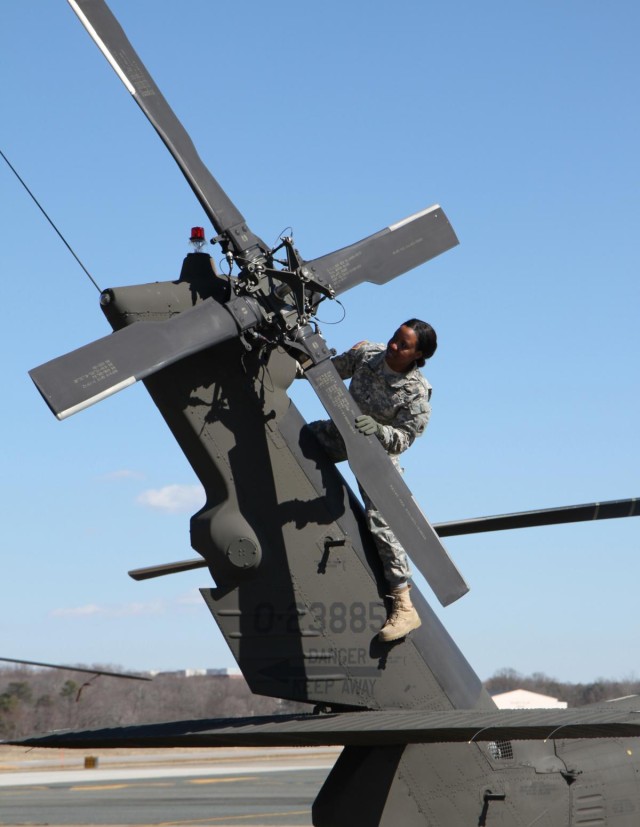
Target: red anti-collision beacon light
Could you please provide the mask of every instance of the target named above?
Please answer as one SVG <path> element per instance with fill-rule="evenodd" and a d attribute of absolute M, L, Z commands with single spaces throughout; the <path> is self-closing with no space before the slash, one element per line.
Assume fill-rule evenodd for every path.
<path fill-rule="evenodd" d="M 205 244 L 206 244 L 205 231 L 203 227 L 192 227 L 191 230 L 190 243 L 192 247 L 195 252 L 201 252 Z"/>

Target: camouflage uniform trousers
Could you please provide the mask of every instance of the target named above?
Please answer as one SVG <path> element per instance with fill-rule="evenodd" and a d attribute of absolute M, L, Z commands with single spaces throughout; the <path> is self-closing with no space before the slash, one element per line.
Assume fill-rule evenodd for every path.
<path fill-rule="evenodd" d="M 367 526 L 372 536 L 384 569 L 385 577 L 391 589 L 395 589 L 404 586 L 411 577 L 411 572 L 407 555 L 404 549 L 400 544 L 379 510 L 375 506 L 362 487 L 358 485 L 364 502 Z M 337 463 L 347 459 L 346 450 L 343 440 L 333 423 L 327 419 L 308 423 L 310 428 L 331 460 Z M 390 456 L 397 469 L 402 473 L 398 459 L 394 456 Z"/>

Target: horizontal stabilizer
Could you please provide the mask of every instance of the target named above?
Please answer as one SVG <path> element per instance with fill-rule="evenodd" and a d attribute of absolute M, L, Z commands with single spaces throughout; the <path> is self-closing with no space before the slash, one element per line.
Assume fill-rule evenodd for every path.
<path fill-rule="evenodd" d="M 640 697 L 634 709 L 591 707 L 568 710 L 514 710 L 438 712 L 395 710 L 283 716 L 274 716 L 186 721 L 79 732 L 55 733 L 6 743 L 36 747 L 71 748 L 150 747 L 159 748 L 182 747 L 267 747 L 341 745 L 366 746 L 384 746 L 417 743 L 471 743 L 477 741 L 616 738 L 640 736 Z"/>

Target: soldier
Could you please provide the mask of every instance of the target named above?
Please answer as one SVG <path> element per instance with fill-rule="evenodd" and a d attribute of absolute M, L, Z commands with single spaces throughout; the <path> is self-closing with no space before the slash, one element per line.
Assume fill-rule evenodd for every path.
<path fill-rule="evenodd" d="M 431 413 L 430 400 L 432 388 L 419 370 L 437 349 L 437 335 L 430 325 L 418 319 L 410 319 L 399 327 L 387 345 L 364 341 L 354 345 L 352 349 L 332 360 L 342 379 L 351 378 L 350 392 L 363 413 L 355 421 L 356 429 L 366 435 L 375 435 L 400 471 L 398 458 L 426 428 Z M 421 621 L 411 601 L 408 582 L 411 574 L 406 553 L 375 506 L 361 487 L 368 527 L 373 536 L 391 592 L 392 605 L 386 622 L 378 635 L 380 640 L 387 642 L 399 639 L 420 626 Z M 310 423 L 310 427 L 333 461 L 338 462 L 346 459 L 345 445 L 334 424 L 329 419 Z"/>

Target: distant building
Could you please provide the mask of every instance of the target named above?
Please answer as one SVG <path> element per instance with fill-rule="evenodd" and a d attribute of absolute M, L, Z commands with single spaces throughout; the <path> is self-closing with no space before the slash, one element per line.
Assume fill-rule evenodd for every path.
<path fill-rule="evenodd" d="M 225 668 L 192 668 L 178 670 L 164 671 L 150 670 L 147 674 L 154 677 L 164 677 L 168 676 L 183 677 L 220 677 L 233 678 L 242 677 L 242 673 L 239 669 Z"/>
<path fill-rule="evenodd" d="M 501 709 L 516 709 L 567 708 L 567 703 L 552 697 L 522 689 L 518 689 L 498 694 L 492 696 L 495 703 Z"/>
<path fill-rule="evenodd" d="M 242 673 L 239 669 L 235 668 L 218 668 L 214 669 L 206 669 L 206 676 L 220 677 L 224 677 L 233 678 L 242 677 Z"/>

